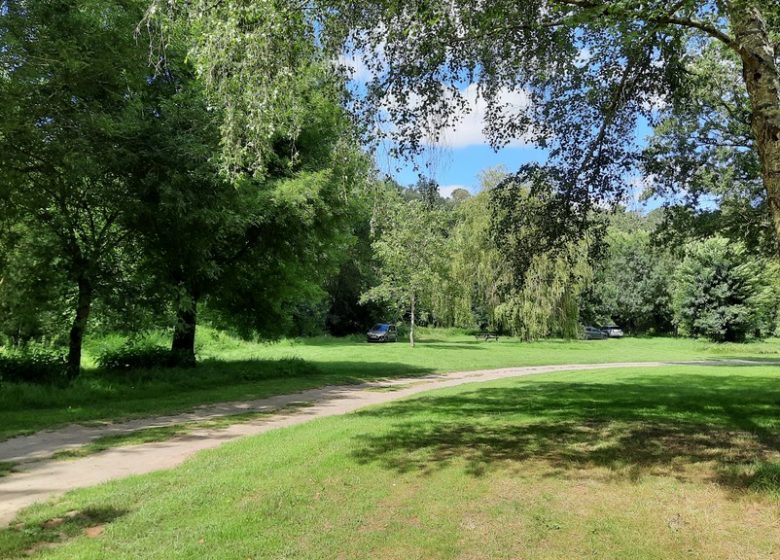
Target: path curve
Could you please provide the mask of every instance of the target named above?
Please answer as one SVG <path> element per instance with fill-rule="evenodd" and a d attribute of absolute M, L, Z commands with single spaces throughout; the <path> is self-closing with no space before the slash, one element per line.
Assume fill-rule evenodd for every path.
<path fill-rule="evenodd" d="M 204 406 L 183 414 L 140 419 L 101 426 L 70 425 L 56 430 L 49 430 L 0 442 L 0 461 L 20 463 L 18 471 L 0 479 L 0 527 L 6 526 L 22 508 L 74 489 L 96 485 L 113 479 L 175 467 L 200 450 L 214 448 L 228 441 L 306 422 L 312 419 L 348 413 L 367 406 L 389 402 L 427 391 L 465 384 L 554 372 L 624 368 L 648 368 L 677 365 L 780 365 L 780 362 L 756 362 L 748 360 L 717 360 L 712 361 L 660 362 L 632 362 L 597 364 L 574 364 L 507 368 L 401 378 L 357 385 L 331 386 L 257 400 Z M 253 421 L 231 425 L 224 428 L 199 429 L 166 441 L 114 448 L 79 459 L 63 461 L 52 460 L 51 456 L 58 451 L 81 446 L 101 436 L 129 433 L 137 430 L 205 420 L 246 412 L 270 412 L 301 401 L 309 403 L 307 407 L 291 412 L 280 411 Z M 386 392 L 376 391 L 381 388 L 394 389 Z"/>

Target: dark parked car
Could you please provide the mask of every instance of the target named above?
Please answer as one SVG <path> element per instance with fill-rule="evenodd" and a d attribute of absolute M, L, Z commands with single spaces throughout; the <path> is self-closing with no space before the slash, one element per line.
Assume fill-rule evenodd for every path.
<path fill-rule="evenodd" d="M 584 329 L 584 340 L 600 340 L 607 339 L 608 335 L 602 330 L 598 328 L 590 326 L 586 326 Z"/>
<path fill-rule="evenodd" d="M 610 338 L 621 338 L 624 336 L 624 332 L 617 326 L 615 325 L 603 326 L 602 329 L 606 335 Z"/>
<path fill-rule="evenodd" d="M 397 331 L 396 326 L 385 323 L 381 323 L 374 326 L 367 334 L 367 342 L 393 342 L 397 341 Z"/>

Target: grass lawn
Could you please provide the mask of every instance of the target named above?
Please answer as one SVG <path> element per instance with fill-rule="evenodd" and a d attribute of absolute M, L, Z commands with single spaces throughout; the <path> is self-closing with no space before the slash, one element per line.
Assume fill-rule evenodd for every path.
<path fill-rule="evenodd" d="M 548 340 L 528 344 L 507 338 L 497 342 L 476 342 L 473 337 L 437 331 L 424 331 L 419 345 L 413 349 L 405 343 L 370 345 L 357 338 L 338 339 L 328 338 L 289 340 L 272 344 L 244 342 L 208 329 L 200 329 L 199 352 L 204 361 L 194 370 L 153 370 L 117 375 L 90 368 L 73 386 L 65 388 L 10 384 L 0 385 L 0 440 L 69 422 L 103 421 L 186 410 L 200 404 L 271 396 L 325 385 L 354 383 L 388 377 L 420 375 L 429 373 L 541 364 L 737 358 L 780 360 L 780 344 L 777 340 L 759 343 L 718 345 L 685 339 L 649 338 L 599 341 L 572 341 Z M 99 344 L 97 340 L 88 348 L 94 354 Z"/>
<path fill-rule="evenodd" d="M 561 373 L 457 387 L 245 439 L 200 454 L 177 469 L 122 480 L 70 494 L 52 504 L 28 509 L 14 528 L 0 532 L 0 559 L 30 554 L 34 558 L 83 559 L 203 558 L 216 559 L 634 559 L 777 559 L 780 548 L 780 368 L 768 366 L 675 366 L 662 368 Z"/>

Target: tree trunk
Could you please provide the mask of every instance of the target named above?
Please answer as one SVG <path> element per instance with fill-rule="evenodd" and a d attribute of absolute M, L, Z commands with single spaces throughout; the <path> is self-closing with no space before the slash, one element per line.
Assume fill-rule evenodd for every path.
<path fill-rule="evenodd" d="M 174 329 L 171 350 L 175 355 L 179 365 L 191 367 L 195 365 L 196 361 L 195 354 L 195 339 L 197 319 L 197 298 L 191 294 L 179 302 L 177 309 L 176 323 Z"/>
<path fill-rule="evenodd" d="M 415 345 L 415 341 L 414 337 L 415 329 L 415 295 L 412 291 L 411 298 L 411 310 L 410 333 L 410 344 L 413 348 Z"/>
<path fill-rule="evenodd" d="M 772 217 L 778 250 L 780 253 L 780 74 L 776 63 L 775 48 L 770 38 L 766 21 L 756 4 L 732 6 L 731 18 L 739 53 L 743 66 L 743 75 L 752 108 L 752 127 L 762 168 L 763 183 L 766 190 L 769 209 Z"/>
<path fill-rule="evenodd" d="M 67 359 L 67 371 L 69 379 L 72 380 L 79 376 L 80 371 L 83 341 L 90 312 L 93 293 L 93 288 L 92 283 L 86 274 L 80 273 L 78 276 L 78 292 L 75 315 L 69 336 L 69 347 Z"/>

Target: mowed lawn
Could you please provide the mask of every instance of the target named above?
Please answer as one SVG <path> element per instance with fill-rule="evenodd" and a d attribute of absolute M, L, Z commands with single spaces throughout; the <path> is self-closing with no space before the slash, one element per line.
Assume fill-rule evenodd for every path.
<path fill-rule="evenodd" d="M 0 532 L 0 558 L 119 559 L 584 559 L 767 559 L 780 557 L 780 366 L 682 366 L 561 373 L 457 387 L 241 440 L 196 456 L 177 469 L 131 478 L 72 493 L 50 505 L 33 507 L 22 514 L 14 528 Z"/>
<path fill-rule="evenodd" d="M 74 385 L 67 388 L 9 384 L 0 385 L 0 440 L 10 437 L 70 422 L 104 421 L 187 410 L 197 405 L 232 400 L 259 398 L 327 385 L 356 383 L 390 377 L 411 376 L 454 371 L 544 364 L 617 362 L 622 361 L 687 360 L 745 358 L 780 360 L 780 344 L 777 340 L 747 344 L 712 344 L 707 342 L 672 338 L 629 338 L 621 340 L 591 341 L 546 340 L 532 343 L 506 338 L 497 342 L 478 342 L 471 336 L 426 330 L 415 349 L 404 343 L 369 345 L 359 338 L 338 339 L 326 337 L 315 339 L 287 340 L 272 344 L 245 342 L 208 329 L 201 329 L 198 344 L 202 363 L 194 370 L 151 370 L 116 374 L 89 368 Z M 98 341 L 89 345 L 93 356 L 100 345 Z"/>

